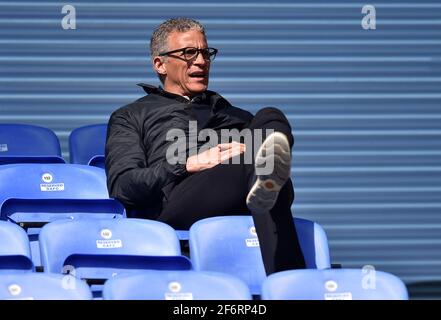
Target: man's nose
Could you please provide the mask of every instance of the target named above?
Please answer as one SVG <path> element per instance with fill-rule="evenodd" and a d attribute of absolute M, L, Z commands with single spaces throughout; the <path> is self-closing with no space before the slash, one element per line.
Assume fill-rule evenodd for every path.
<path fill-rule="evenodd" d="M 208 62 L 203 56 L 202 52 L 198 52 L 197 56 L 196 57 L 193 62 L 194 64 L 201 65 L 206 65 Z"/>

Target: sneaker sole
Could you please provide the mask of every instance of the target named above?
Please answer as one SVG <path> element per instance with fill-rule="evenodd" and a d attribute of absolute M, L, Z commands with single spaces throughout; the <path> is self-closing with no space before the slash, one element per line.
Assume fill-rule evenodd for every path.
<path fill-rule="evenodd" d="M 267 213 L 274 205 L 277 199 L 279 191 L 290 177 L 291 169 L 291 152 L 288 140 L 286 136 L 279 132 L 275 132 L 267 137 L 257 152 L 255 162 L 255 172 L 257 179 L 250 191 L 246 199 L 247 207 L 254 213 Z M 273 161 L 274 167 L 271 173 L 266 172 L 265 167 L 269 161 Z"/>

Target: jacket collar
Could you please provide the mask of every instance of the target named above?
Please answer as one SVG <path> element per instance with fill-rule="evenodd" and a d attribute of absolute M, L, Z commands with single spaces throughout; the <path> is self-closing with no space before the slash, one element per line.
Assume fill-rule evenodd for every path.
<path fill-rule="evenodd" d="M 187 104 L 194 103 L 198 104 L 199 103 L 204 103 L 208 105 L 212 106 L 214 112 L 215 111 L 232 105 L 218 93 L 208 90 L 207 90 L 201 94 L 194 97 L 190 100 L 185 97 L 166 91 L 162 87 L 158 87 L 148 84 L 143 83 L 139 83 L 138 86 L 142 87 L 144 91 L 148 94 L 157 94 L 168 98 L 173 99 L 179 102 Z"/>
<path fill-rule="evenodd" d="M 180 102 L 188 104 L 189 100 L 188 99 L 184 97 L 164 90 L 162 87 L 158 87 L 151 85 L 143 83 L 139 83 L 138 86 L 141 86 L 146 93 L 149 94 L 156 94 L 172 99 L 176 100 Z"/>

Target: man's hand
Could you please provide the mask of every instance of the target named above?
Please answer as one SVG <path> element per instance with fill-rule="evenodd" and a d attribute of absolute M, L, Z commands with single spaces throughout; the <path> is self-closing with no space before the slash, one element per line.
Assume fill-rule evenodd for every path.
<path fill-rule="evenodd" d="M 200 171 L 211 168 L 226 160 L 245 152 L 246 148 L 246 145 L 241 143 L 235 142 L 234 141 L 230 143 L 219 144 L 215 147 L 209 149 L 199 154 L 192 156 L 188 158 L 186 164 L 186 168 L 188 172 L 192 173 Z"/>

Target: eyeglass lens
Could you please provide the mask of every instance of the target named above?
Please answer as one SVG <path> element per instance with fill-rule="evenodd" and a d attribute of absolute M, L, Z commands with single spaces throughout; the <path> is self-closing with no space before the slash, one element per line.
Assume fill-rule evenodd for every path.
<path fill-rule="evenodd" d="M 183 52 L 184 56 L 187 60 L 191 60 L 195 58 L 199 53 L 200 52 L 205 60 L 211 60 L 214 58 L 215 54 L 215 50 L 214 50 L 210 48 L 199 49 L 197 48 L 186 48 Z"/>

